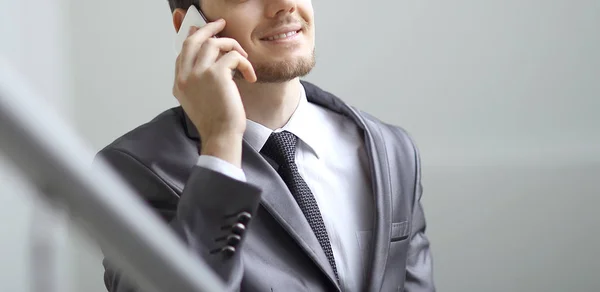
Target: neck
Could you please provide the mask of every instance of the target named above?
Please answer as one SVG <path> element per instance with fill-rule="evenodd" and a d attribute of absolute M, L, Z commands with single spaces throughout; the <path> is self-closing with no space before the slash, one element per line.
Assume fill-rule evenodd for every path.
<path fill-rule="evenodd" d="M 283 127 L 288 121 L 298 105 L 301 90 L 299 77 L 289 81 L 280 83 L 249 83 L 244 80 L 235 80 L 241 95 L 247 119 L 251 120 L 271 129 L 275 129 Z"/>

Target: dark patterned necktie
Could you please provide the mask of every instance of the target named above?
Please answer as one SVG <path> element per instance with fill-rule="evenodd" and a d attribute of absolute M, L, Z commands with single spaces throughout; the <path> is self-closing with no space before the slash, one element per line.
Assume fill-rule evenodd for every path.
<path fill-rule="evenodd" d="M 272 133 L 268 140 L 261 150 L 262 153 L 276 162 L 279 166 L 277 171 L 289 189 L 307 220 L 318 240 L 335 274 L 336 280 L 339 281 L 337 270 L 330 242 L 327 231 L 316 201 L 306 182 L 302 178 L 299 173 L 295 160 L 295 150 L 297 137 L 293 134 L 286 131 L 276 133 Z"/>

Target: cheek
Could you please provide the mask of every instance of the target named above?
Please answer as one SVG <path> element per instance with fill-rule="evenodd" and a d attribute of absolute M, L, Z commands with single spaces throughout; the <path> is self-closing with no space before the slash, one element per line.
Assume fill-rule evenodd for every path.
<path fill-rule="evenodd" d="M 237 39 L 239 43 L 247 41 L 245 39 L 249 39 L 251 34 L 251 30 L 249 30 L 248 26 L 243 23 L 245 22 L 241 19 L 235 19 L 224 18 L 226 21 L 226 26 L 222 32 L 222 36 Z"/>
<path fill-rule="evenodd" d="M 223 32 L 225 36 L 233 38 L 237 40 L 241 45 L 247 44 L 251 41 L 253 30 L 253 28 L 257 26 L 256 20 L 261 18 L 256 15 L 257 12 L 251 7 L 244 6 L 240 6 L 233 9 L 229 9 L 227 14 L 223 15 L 223 17 L 226 21 L 226 25 Z"/>
<path fill-rule="evenodd" d="M 301 5 L 299 3 L 298 10 L 298 14 L 302 19 L 303 21 L 307 23 L 310 31 L 314 30 L 315 21 L 313 12 L 311 4 L 307 4 L 301 3 L 305 5 Z"/>
<path fill-rule="evenodd" d="M 253 46 L 251 36 L 251 32 L 252 31 L 236 29 L 238 30 L 233 30 L 227 31 L 227 34 L 223 36 L 235 39 L 242 47 L 246 52 L 250 53 L 250 51 L 252 51 Z"/>
<path fill-rule="evenodd" d="M 312 20 L 314 17 L 314 12 L 311 0 L 300 0 L 297 2 L 297 6 L 301 15 L 306 18 Z"/>

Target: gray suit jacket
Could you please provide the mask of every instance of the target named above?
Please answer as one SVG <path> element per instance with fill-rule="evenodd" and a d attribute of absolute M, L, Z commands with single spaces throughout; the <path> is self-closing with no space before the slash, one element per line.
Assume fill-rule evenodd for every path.
<path fill-rule="evenodd" d="M 308 223 L 285 184 L 268 162 L 248 145 L 243 145 L 243 169 L 247 177 L 247 183 L 237 181 L 221 174 L 195 165 L 198 157 L 199 134 L 181 108 L 177 107 L 163 113 L 151 121 L 122 136 L 97 154 L 107 160 L 162 218 L 168 222 L 188 245 L 223 279 L 232 290 L 249 291 L 340 291 L 328 261 Z M 351 107 L 333 95 L 303 80 L 308 101 L 351 118 L 364 131 L 364 140 L 370 161 L 375 208 L 374 222 L 367 281 L 364 291 L 434 291 L 429 243 L 425 235 L 426 224 L 421 204 L 420 162 L 417 150 L 408 135 L 401 129 L 384 123 Z M 110 292 L 137 291 L 134 284 L 129 281 L 105 259 L 105 285 Z"/>

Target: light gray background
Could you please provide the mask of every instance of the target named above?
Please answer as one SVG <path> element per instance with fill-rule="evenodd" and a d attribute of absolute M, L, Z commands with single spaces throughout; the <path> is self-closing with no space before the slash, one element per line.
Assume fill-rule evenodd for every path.
<path fill-rule="evenodd" d="M 424 203 L 434 255 L 435 277 L 439 291 L 600 291 L 599 215 L 600 136 L 600 0 L 413 1 L 319 1 L 314 3 L 317 20 L 317 68 L 306 78 L 387 122 L 404 127 L 414 136 L 421 150 L 423 162 Z M 166 1 L 118 0 L 92 1 L 57 0 L 65 17 L 68 69 L 64 73 L 73 78 L 63 82 L 68 98 L 55 97 L 56 101 L 95 150 L 176 103 L 171 94 L 174 54 L 172 47 L 173 29 Z M 101 257 L 94 245 L 73 228 L 70 234 L 68 263 L 73 291 L 103 291 Z M 20 245 L 9 235 L 24 233 L 3 227 L 2 242 L 18 250 Z M 4 256 L 20 261 L 22 254 L 8 253 Z M 27 223 L 25 207 L 17 216 Z M 41 89 L 51 87 L 38 78 Z"/>

